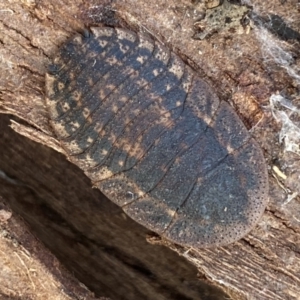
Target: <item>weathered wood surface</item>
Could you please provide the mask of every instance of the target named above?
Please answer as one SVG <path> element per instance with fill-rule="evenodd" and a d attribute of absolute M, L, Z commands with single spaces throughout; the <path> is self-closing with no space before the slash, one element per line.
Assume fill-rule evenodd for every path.
<path fill-rule="evenodd" d="M 96 189 L 91 188 L 90 180 L 84 176 L 83 172 L 69 162 L 60 154 L 49 148 L 34 142 L 14 132 L 8 125 L 10 116 L 0 115 L 0 121 L 1 132 L 0 138 L 1 157 L 0 164 L 0 183 L 1 189 L 0 194 L 10 205 L 14 212 L 21 215 L 30 226 L 35 234 L 79 280 L 87 286 L 98 296 L 104 296 L 113 299 L 162 299 L 166 300 L 181 299 L 220 299 L 224 298 L 224 293 L 197 279 L 197 268 L 166 247 L 146 242 L 149 231 L 128 218 L 119 207 L 114 204 Z M 0 270 L 0 283 L 4 285 L 1 278 L 5 276 L 4 270 Z M 49 265 L 41 258 L 42 263 Z M 0 263 L 2 258 L 0 254 Z"/>
<path fill-rule="evenodd" d="M 37 300 L 39 299 L 50 300 L 54 299 L 59 300 L 76 300 L 80 299 L 91 300 L 110 300 L 107 298 L 97 298 L 84 286 L 69 273 L 52 253 L 38 240 L 34 236 L 30 231 L 28 227 L 17 214 L 11 211 L 8 205 L 5 204 L 2 197 L 0 197 L 0 297 L 1 300 L 11 300 L 24 299 Z M 3 114 L 0 118 L 1 129 L 3 118 Z M 2 180 L 0 185 L 3 190 Z M 12 194 L 10 192 L 10 200 Z"/>
<path fill-rule="evenodd" d="M 205 40 L 193 40 L 193 25 L 202 7 L 202 3 L 196 5 L 188 1 L 154 1 L 150 3 L 143 1 L 92 1 L 87 4 L 83 1 L 3 1 L 0 5 L 0 101 L 2 111 L 20 117 L 33 127 L 13 124 L 15 130 L 31 139 L 45 144 L 63 153 L 58 142 L 54 138 L 50 128 L 44 103 L 44 76 L 47 65 L 60 44 L 76 31 L 81 30 L 86 26 L 103 21 L 112 25 L 118 25 L 114 17 L 119 16 L 133 27 L 150 32 L 187 59 L 198 70 L 199 74 L 209 80 L 222 100 L 228 101 L 236 110 L 264 151 L 269 170 L 270 197 L 268 207 L 257 227 L 242 240 L 226 247 L 207 249 L 184 249 L 171 244 L 167 245 L 187 258 L 212 282 L 229 291 L 236 291 L 246 299 L 300 299 L 300 240 L 299 231 L 300 227 L 299 182 L 299 154 L 286 151 L 278 141 L 281 124 L 277 123 L 273 117 L 270 105 L 270 97 L 278 92 L 289 96 L 295 106 L 300 82 L 288 72 L 290 65 L 299 66 L 299 19 L 300 14 L 298 1 L 274 1 L 267 3 L 256 1 L 250 2 L 259 16 L 253 23 L 253 28 L 239 35 L 231 29 L 222 30 Z M 282 49 L 287 50 L 293 54 L 289 65 L 278 65 L 283 58 Z M 281 26 L 286 25 L 283 33 L 275 26 L 274 15 L 280 16 Z M 275 61 L 269 48 L 276 49 L 279 61 Z M 264 32 L 259 26 L 264 22 L 269 31 Z M 274 164 L 284 173 L 274 172 Z M 286 36 L 288 29 L 293 31 L 294 35 Z"/>

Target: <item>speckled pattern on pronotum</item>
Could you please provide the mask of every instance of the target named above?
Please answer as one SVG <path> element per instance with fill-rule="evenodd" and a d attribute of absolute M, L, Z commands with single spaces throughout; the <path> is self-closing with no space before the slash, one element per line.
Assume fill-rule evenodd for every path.
<path fill-rule="evenodd" d="M 256 224 L 264 210 L 268 196 L 267 172 L 262 151 L 251 137 L 237 115 L 227 103 L 219 100 L 208 84 L 177 56 L 166 47 L 148 35 L 127 30 L 101 27 L 92 29 L 89 35 L 75 35 L 62 46 L 53 61 L 46 76 L 46 104 L 49 112 L 50 122 L 58 139 L 72 161 L 80 167 L 101 191 L 122 208 L 133 219 L 175 243 L 196 247 L 206 247 L 224 245 L 240 239 Z"/>

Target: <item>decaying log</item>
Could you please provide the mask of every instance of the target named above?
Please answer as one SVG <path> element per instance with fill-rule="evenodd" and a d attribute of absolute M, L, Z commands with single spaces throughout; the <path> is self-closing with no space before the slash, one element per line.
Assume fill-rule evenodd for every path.
<path fill-rule="evenodd" d="M 229 102 L 239 115 L 263 150 L 269 169 L 270 198 L 267 209 L 257 227 L 243 239 L 226 247 L 206 249 L 185 249 L 167 242 L 158 240 L 190 261 L 204 277 L 214 284 L 224 289 L 234 299 L 300 299 L 300 251 L 299 158 L 299 147 L 297 150 L 297 126 L 282 131 L 288 124 L 283 117 L 289 116 L 291 122 L 297 122 L 297 117 L 278 109 L 281 102 L 285 108 L 300 113 L 295 108 L 299 90 L 299 31 L 299 4 L 296 0 L 267 3 L 256 1 L 247 1 L 248 7 L 236 5 L 225 11 L 226 21 L 222 26 L 215 26 L 223 21 L 216 17 L 204 18 L 205 3 L 194 1 L 126 1 L 50 1 L 3 1 L 0 5 L 0 108 L 3 113 L 13 115 L 12 127 L 16 132 L 65 154 L 50 128 L 44 101 L 44 77 L 47 66 L 60 45 L 74 33 L 101 22 L 114 26 L 125 26 L 149 32 L 171 48 L 193 66 L 215 89 L 220 99 Z M 97 264 L 97 247 L 103 248 L 101 259 L 107 263 L 104 272 L 107 278 L 96 293 L 111 289 L 109 271 L 127 270 L 126 276 L 134 283 L 129 287 L 119 283 L 113 294 L 116 298 L 126 294 L 128 299 L 136 299 L 150 295 L 148 299 L 156 299 L 164 279 L 173 276 L 174 280 L 165 282 L 166 289 L 161 293 L 161 299 L 183 299 L 183 295 L 197 300 L 196 282 L 186 279 L 191 276 L 183 261 L 173 269 L 173 262 L 180 259 L 174 252 L 168 252 L 168 258 L 159 257 L 165 253 L 153 250 L 157 245 L 146 253 L 140 253 L 139 249 L 147 249 L 147 243 L 142 237 L 148 232 L 135 223 L 127 223 L 122 212 L 97 191 L 89 191 L 89 181 L 76 167 L 69 172 L 69 164 L 53 158 L 50 166 L 50 149 L 44 148 L 42 154 L 37 156 L 37 169 L 22 171 L 23 176 L 43 171 L 31 181 L 24 182 L 18 176 L 18 165 L 23 163 L 18 153 L 27 154 L 25 161 L 29 162 L 34 159 L 33 151 L 38 147 L 30 141 L 25 143 L 4 130 L 0 148 L 10 147 L 10 151 L 5 150 L 7 157 L 0 157 L 0 168 L 8 177 L 23 182 L 16 186 L 3 179 L 0 193 L 20 215 L 36 229 L 36 235 L 45 236 L 43 240 L 52 251 L 67 238 L 81 254 Z M 59 179 L 64 172 L 76 177 L 66 186 L 48 189 L 43 177 L 47 172 L 51 173 L 53 182 L 49 182 L 49 188 L 59 184 Z M 96 276 L 97 270 L 68 264 L 82 282 Z M 111 216 L 100 220 L 106 220 L 111 228 L 118 227 L 117 231 L 124 230 L 118 237 L 104 230 L 108 228 L 89 215 L 89 211 Z M 153 260 L 171 268 L 159 280 L 160 269 L 150 271 Z M 103 239 L 114 241 L 113 246 L 94 244 L 96 231 L 100 231 Z M 46 231 L 47 226 L 53 228 L 61 235 L 61 239 L 51 243 L 51 238 Z M 60 197 L 58 192 L 64 190 L 70 199 L 66 203 L 54 201 Z M 44 228 L 39 226 L 43 214 L 48 214 L 49 221 Z M 72 198 L 83 199 L 85 194 L 89 196 L 89 200 L 82 201 L 82 207 L 71 207 L 79 204 Z M 134 247 L 128 242 L 135 234 L 140 237 Z M 76 183 L 85 180 L 84 191 L 77 188 Z M 278 141 L 280 134 L 285 137 L 286 147 Z M 190 294 L 180 285 L 180 281 L 189 286 Z M 60 260 L 66 260 L 66 253 L 61 252 Z M 73 253 L 74 257 L 80 260 L 79 253 Z M 87 226 L 93 226 L 88 235 Z M 288 135 L 293 131 L 295 140 Z M 36 210 L 35 218 L 29 213 Z M 129 235 L 129 240 L 120 238 Z M 222 12 L 215 11 L 218 17 Z M 95 283 L 91 288 L 98 289 Z M 26 151 L 21 151 L 24 144 Z M 35 181 L 40 176 L 40 183 Z M 284 102 L 285 96 L 289 101 Z"/>
<path fill-rule="evenodd" d="M 77 280 L 67 271 L 53 254 L 33 236 L 28 227 L 1 199 L 0 204 L 0 263 L 1 269 L 0 273 L 1 279 L 0 297 L 2 300 L 21 299 L 40 299 L 75 300 L 79 299 L 94 300 L 108 300 L 108 298 L 97 298 L 81 283 Z M 1 181 L 1 188 L 4 187 Z"/>

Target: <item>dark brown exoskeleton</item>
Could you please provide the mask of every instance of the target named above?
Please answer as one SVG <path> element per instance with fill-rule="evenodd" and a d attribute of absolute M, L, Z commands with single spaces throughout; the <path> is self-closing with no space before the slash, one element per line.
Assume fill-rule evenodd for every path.
<path fill-rule="evenodd" d="M 100 27 L 92 28 L 89 36 L 76 35 L 62 46 L 46 76 L 46 102 L 54 131 L 72 161 L 79 166 L 99 189 L 126 212 L 133 219 L 161 235 L 179 244 L 196 247 L 206 247 L 228 244 L 241 238 L 256 224 L 264 210 L 268 196 L 268 181 L 266 167 L 261 150 L 250 135 L 237 115 L 226 102 L 220 101 L 207 83 L 175 54 L 159 42 L 146 35 L 123 29 Z"/>

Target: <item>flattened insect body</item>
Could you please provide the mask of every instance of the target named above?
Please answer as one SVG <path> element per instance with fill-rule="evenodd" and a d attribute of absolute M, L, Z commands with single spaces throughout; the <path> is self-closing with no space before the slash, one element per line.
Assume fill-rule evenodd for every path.
<path fill-rule="evenodd" d="M 226 102 L 220 102 L 209 86 L 187 65 L 175 54 L 157 41 L 143 34 L 121 29 L 103 28 L 91 28 L 92 34 L 87 37 L 75 36 L 63 45 L 46 75 L 46 102 L 54 131 L 72 161 L 81 168 L 98 188 L 135 220 L 161 235 L 179 244 L 196 247 L 207 247 L 228 244 L 244 236 L 256 224 L 264 210 L 268 196 L 268 183 L 266 167 L 262 153 L 236 114 Z"/>

